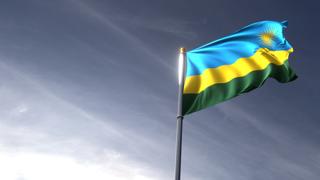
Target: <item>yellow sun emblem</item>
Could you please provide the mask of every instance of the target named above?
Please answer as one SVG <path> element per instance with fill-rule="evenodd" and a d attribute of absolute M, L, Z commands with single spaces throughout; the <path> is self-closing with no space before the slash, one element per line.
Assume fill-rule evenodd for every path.
<path fill-rule="evenodd" d="M 261 34 L 260 37 L 262 41 L 264 44 L 269 46 L 272 45 L 272 42 L 275 35 L 271 32 L 268 32 Z"/>

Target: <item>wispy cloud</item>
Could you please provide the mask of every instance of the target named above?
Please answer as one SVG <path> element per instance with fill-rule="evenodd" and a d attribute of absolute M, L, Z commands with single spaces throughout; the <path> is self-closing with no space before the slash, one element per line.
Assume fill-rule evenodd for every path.
<path fill-rule="evenodd" d="M 131 157 L 131 151 L 137 148 L 136 143 L 142 144 L 152 149 L 161 149 L 158 144 L 149 140 L 149 139 L 130 131 L 124 127 L 114 126 L 111 121 L 99 119 L 90 113 L 63 99 L 51 92 L 35 80 L 30 78 L 27 74 L 17 70 L 13 67 L 1 61 L 0 65 L 1 73 L 6 75 L 1 78 L 2 82 L 0 99 L 3 104 L 1 108 L 0 135 L 0 167 L 6 167 L 8 171 L 0 175 L 0 179 L 12 179 L 22 178 L 35 180 L 40 179 L 62 179 L 67 176 L 73 179 L 88 179 L 88 176 L 92 176 L 96 179 L 162 179 L 163 174 L 148 166 L 146 162 L 136 160 L 136 157 Z M 127 141 L 129 136 L 134 142 Z M 38 173 L 40 168 L 42 173 Z M 66 172 L 66 168 L 71 170 Z M 107 119 L 112 117 L 104 117 Z"/>
<path fill-rule="evenodd" d="M 118 154 L 112 154 L 112 152 L 104 152 L 109 155 L 104 157 L 101 155 L 105 161 L 96 162 L 80 160 L 74 157 L 58 154 L 46 153 L 42 153 L 31 151 L 17 152 L 12 149 L 0 149 L 0 168 L 5 170 L 0 175 L 0 179 L 13 180 L 21 179 L 32 180 L 41 180 L 45 179 L 49 180 L 64 179 L 77 179 L 82 180 L 93 179 L 98 180 L 102 179 L 125 180 L 129 179 L 136 180 L 155 180 L 160 178 L 151 177 L 151 174 L 146 174 L 146 168 L 136 164 L 130 163 L 124 159 Z"/>
<path fill-rule="evenodd" d="M 100 13 L 96 10 L 91 7 L 89 3 L 78 1 L 71 1 L 75 3 L 81 10 L 81 12 L 85 13 L 99 22 L 108 28 L 113 30 L 115 34 L 117 34 L 121 35 L 125 39 L 127 43 L 132 43 L 132 46 L 136 49 L 141 51 L 152 58 L 154 60 L 160 64 L 173 71 L 173 67 L 168 63 L 156 55 L 156 53 L 154 52 L 144 43 L 137 37 L 133 35 L 128 31 L 114 23 L 107 17 Z"/>
<path fill-rule="evenodd" d="M 188 39 L 193 39 L 197 38 L 197 33 L 192 30 L 191 28 L 192 26 L 196 26 L 203 23 L 195 23 L 195 22 L 178 19 L 170 18 L 152 18 L 144 16 L 136 16 L 138 15 L 133 16 L 128 14 L 119 14 L 116 16 L 109 16 L 112 20 L 128 27 L 143 28 L 159 32 L 170 34 L 174 36 L 183 38 Z"/>

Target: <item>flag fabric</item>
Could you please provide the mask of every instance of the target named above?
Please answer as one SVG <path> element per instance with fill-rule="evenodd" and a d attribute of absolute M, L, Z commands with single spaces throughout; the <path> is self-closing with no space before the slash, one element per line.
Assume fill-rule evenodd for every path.
<path fill-rule="evenodd" d="M 297 76 L 290 67 L 288 61 L 289 54 L 293 52 L 293 48 L 285 38 L 283 34 L 283 29 L 287 27 L 287 22 L 265 21 L 260 21 L 247 26 L 231 35 L 222 38 L 187 52 L 186 54 L 187 66 L 185 77 L 185 83 L 183 93 L 182 103 L 183 115 L 189 114 L 193 112 L 198 111 L 212 105 L 222 102 L 239 95 L 250 91 L 261 86 L 269 77 L 273 78 L 282 83 L 293 81 Z"/>

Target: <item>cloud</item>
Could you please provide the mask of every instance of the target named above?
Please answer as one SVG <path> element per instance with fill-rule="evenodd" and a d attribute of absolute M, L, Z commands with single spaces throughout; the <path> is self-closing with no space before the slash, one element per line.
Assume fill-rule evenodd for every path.
<path fill-rule="evenodd" d="M 159 32 L 164 33 L 170 34 L 175 36 L 187 39 L 196 39 L 198 34 L 194 32 L 190 27 L 199 25 L 199 23 L 196 23 L 189 21 L 179 19 L 169 18 L 152 18 L 145 16 L 137 16 L 122 14 L 117 14 L 117 16 L 112 16 L 111 14 L 110 18 L 114 21 L 122 24 L 125 26 L 143 28 Z"/>
<path fill-rule="evenodd" d="M 108 17 L 104 16 L 103 14 L 96 10 L 91 7 L 90 7 L 89 3 L 78 1 L 71 0 L 71 2 L 72 2 L 80 8 L 83 13 L 87 14 L 91 18 L 93 18 L 99 22 L 110 30 L 113 30 L 114 34 L 118 34 L 118 35 L 126 40 L 126 43 L 131 43 L 134 48 L 142 52 L 147 55 L 160 64 L 170 70 L 173 71 L 173 67 L 168 63 L 159 57 L 156 52 L 153 52 L 145 43 L 128 31 L 120 26 L 111 21 Z"/>
<path fill-rule="evenodd" d="M 161 151 L 161 144 L 152 141 L 142 134 L 138 134 L 124 127 L 114 125 L 110 116 L 105 116 L 103 120 L 54 94 L 35 79 L 30 78 L 27 74 L 20 70 L 15 69 L 12 65 L 8 65 L 8 63 L 0 62 L 1 75 L 0 79 L 2 83 L 0 90 L 1 92 L 0 99 L 2 103 L 0 106 L 0 169 L 6 167 L 7 171 L 0 174 L 0 179 L 25 179 L 29 180 L 48 179 L 151 179 L 165 179 L 165 173 L 154 166 L 150 166 L 145 160 L 141 159 L 140 148 L 147 147 L 151 151 Z M 91 176 L 95 178 L 87 178 Z"/>
<path fill-rule="evenodd" d="M 105 159 L 105 163 L 100 162 L 100 163 L 79 160 L 71 156 L 59 155 L 46 153 L 32 152 L 17 152 L 0 150 L 0 168 L 4 170 L 0 175 L 0 179 L 11 180 L 16 180 L 20 179 L 29 180 L 41 180 L 45 179 L 47 180 L 66 179 L 89 180 L 87 179 L 102 180 L 110 179 L 115 180 L 126 180 L 130 179 L 135 180 L 154 180 L 159 179 L 153 177 L 150 175 L 145 175 L 145 169 L 144 169 L 136 164 L 132 164 L 123 159 L 117 154 L 108 153 L 108 158 Z"/>

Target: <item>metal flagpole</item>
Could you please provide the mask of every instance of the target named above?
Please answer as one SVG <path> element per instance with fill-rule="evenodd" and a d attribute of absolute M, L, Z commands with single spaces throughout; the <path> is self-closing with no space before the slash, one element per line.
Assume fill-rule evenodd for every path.
<path fill-rule="evenodd" d="M 186 49 L 184 48 L 180 48 L 179 61 L 179 69 L 178 74 L 179 72 L 179 84 L 178 101 L 177 120 L 176 140 L 176 159 L 175 176 L 175 180 L 180 180 L 181 172 L 181 161 L 182 141 L 182 135 L 183 123 L 182 106 L 182 98 L 184 86 L 185 72 L 186 66 L 185 61 L 186 53 Z"/>

